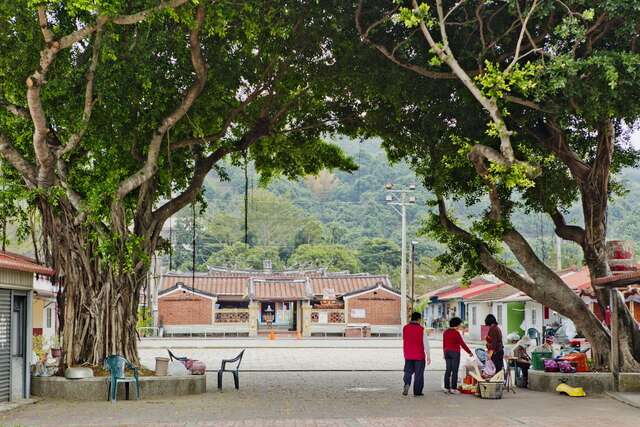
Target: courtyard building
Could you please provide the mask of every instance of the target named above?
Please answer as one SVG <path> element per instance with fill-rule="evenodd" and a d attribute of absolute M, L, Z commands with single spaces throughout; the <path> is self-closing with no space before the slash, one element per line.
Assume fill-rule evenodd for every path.
<path fill-rule="evenodd" d="M 162 276 L 157 294 L 158 326 L 165 335 L 239 335 L 254 336 L 273 333 L 294 334 L 301 336 L 324 335 L 400 335 L 400 293 L 393 289 L 387 276 L 363 274 L 329 273 L 321 269 L 274 272 L 270 271 L 248 271 L 213 268 L 207 273 L 168 273 Z"/>

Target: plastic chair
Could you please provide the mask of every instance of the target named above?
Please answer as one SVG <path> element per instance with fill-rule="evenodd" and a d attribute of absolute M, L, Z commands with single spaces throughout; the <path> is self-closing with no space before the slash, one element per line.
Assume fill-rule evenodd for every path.
<path fill-rule="evenodd" d="M 173 352 L 169 349 L 167 349 L 171 361 L 177 360 L 176 361 L 184 362 L 183 363 L 187 361 L 189 359 L 186 357 L 179 357 L 172 353 Z"/>
<path fill-rule="evenodd" d="M 246 350 L 242 350 L 235 358 L 231 359 L 226 359 L 222 360 L 221 368 L 218 372 L 218 389 L 222 390 L 222 380 L 224 372 L 230 372 L 234 375 L 234 380 L 235 388 L 239 390 L 239 369 L 242 358 L 245 351 Z M 235 363 L 238 362 L 234 369 L 227 369 L 225 365 Z"/>
<path fill-rule="evenodd" d="M 138 401 L 141 395 L 141 391 L 139 379 L 139 373 L 138 368 L 133 365 L 125 358 L 119 355 L 111 355 L 104 359 L 104 367 L 110 371 L 110 379 L 107 386 L 107 400 L 114 402 L 117 400 L 117 387 L 118 383 L 125 383 L 126 399 L 129 399 L 129 383 L 135 382 L 136 386 L 136 397 Z M 133 377 L 126 377 L 126 368 L 133 370 Z"/>
<path fill-rule="evenodd" d="M 527 331 L 527 335 L 530 339 L 534 339 L 536 342 L 536 346 L 538 346 L 540 345 L 541 335 L 539 331 L 537 329 L 533 328 L 529 328 Z"/>

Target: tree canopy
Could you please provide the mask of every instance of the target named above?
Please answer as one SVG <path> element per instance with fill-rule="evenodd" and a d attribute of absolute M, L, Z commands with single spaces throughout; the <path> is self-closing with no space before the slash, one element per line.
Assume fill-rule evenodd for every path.
<path fill-rule="evenodd" d="M 623 136 L 624 123 L 635 123 L 640 112 L 637 97 L 640 86 L 640 56 L 635 28 L 640 20 L 640 5 L 627 1 L 511 1 L 455 2 L 442 0 L 381 2 L 360 0 L 355 6 L 356 28 L 362 40 L 397 69 L 393 73 L 399 87 L 415 84 L 410 91 L 366 91 L 372 105 L 384 105 L 393 118 L 385 122 L 373 116 L 366 126 L 369 132 L 381 133 L 392 157 L 410 158 L 428 188 L 436 194 L 434 215 L 425 223 L 425 230 L 450 248 L 439 260 L 455 268 L 464 268 L 467 276 L 489 271 L 547 305 L 574 319 L 597 349 L 596 363 L 603 364 L 608 360 L 608 332 L 538 256 L 511 220 L 516 212 L 541 213 L 553 219 L 556 234 L 581 246 L 593 278 L 609 275 L 606 257 L 606 215 L 608 198 L 620 188 L 609 176 L 637 163 L 638 153 Z M 627 312 L 622 314 L 630 346 L 623 358 L 629 369 L 638 369 L 632 353 L 640 356 L 640 337 Z M 465 204 L 481 206 L 483 213 L 464 226 L 446 209 L 452 200 L 462 200 Z M 585 227 L 567 223 L 564 213 L 580 198 Z M 512 252 L 529 277 L 520 276 L 503 259 L 504 248 Z M 596 290 L 603 309 L 608 303 L 608 296 Z M 374 88 L 380 82 L 369 80 Z"/>
<path fill-rule="evenodd" d="M 0 4 L 0 148 L 4 181 L 11 180 L 17 207 L 20 198 L 39 209 L 43 225 L 44 254 L 65 282 L 65 310 L 60 319 L 65 335 L 65 352 L 68 362 L 99 361 L 109 348 L 135 360 L 135 315 L 139 289 L 146 274 L 149 257 L 162 242 L 161 235 L 166 220 L 188 204 L 201 200 L 201 187 L 209 171 L 215 168 L 222 179 L 226 174 L 217 164 L 225 157 L 238 164 L 251 159 L 265 179 L 279 175 L 290 177 L 318 173 L 322 168 L 354 170 L 353 161 L 323 137 L 339 130 L 342 120 L 353 114 L 342 99 L 341 80 L 334 78 L 335 63 L 328 54 L 334 33 L 322 6 L 315 2 L 257 2 L 165 0 L 101 1 L 16 0 Z M 11 208 L 4 202 L 0 205 L 7 213 Z"/>

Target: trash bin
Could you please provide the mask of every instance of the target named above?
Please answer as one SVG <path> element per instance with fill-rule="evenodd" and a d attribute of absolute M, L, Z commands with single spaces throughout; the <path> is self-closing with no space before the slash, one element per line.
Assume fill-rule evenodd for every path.
<path fill-rule="evenodd" d="M 169 358 L 161 357 L 156 357 L 156 361 L 155 370 L 156 376 L 167 376 L 168 370 Z"/>
<path fill-rule="evenodd" d="M 552 358 L 553 354 L 551 351 L 532 351 L 532 369 L 542 371 L 544 370 L 544 364 L 543 359 L 548 359 Z"/>

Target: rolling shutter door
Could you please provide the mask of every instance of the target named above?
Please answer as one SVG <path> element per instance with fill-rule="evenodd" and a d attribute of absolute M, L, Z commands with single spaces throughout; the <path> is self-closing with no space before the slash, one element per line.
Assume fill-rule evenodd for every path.
<path fill-rule="evenodd" d="M 11 331 L 11 290 L 0 289 L 0 402 L 4 402 L 9 401 L 11 386 L 10 382 L 11 368 L 11 341 L 10 337 Z"/>

